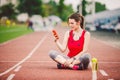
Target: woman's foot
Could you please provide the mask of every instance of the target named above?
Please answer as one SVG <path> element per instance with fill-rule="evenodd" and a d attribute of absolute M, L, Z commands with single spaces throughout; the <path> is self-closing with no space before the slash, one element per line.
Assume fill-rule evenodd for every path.
<path fill-rule="evenodd" d="M 79 63 L 81 64 L 74 65 L 72 69 L 75 70 L 83 70 L 84 68 L 84 67 L 83 63 Z"/>
<path fill-rule="evenodd" d="M 57 66 L 58 69 L 66 69 L 67 67 L 62 64 L 58 63 Z"/>

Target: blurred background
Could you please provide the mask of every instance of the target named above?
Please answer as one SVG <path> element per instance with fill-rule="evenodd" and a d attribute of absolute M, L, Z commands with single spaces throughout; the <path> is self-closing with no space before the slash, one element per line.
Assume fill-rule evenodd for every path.
<path fill-rule="evenodd" d="M 14 37 L 14 35 L 13 34 L 17 34 L 19 35 L 15 35 L 15 37 L 21 35 L 28 33 L 34 32 L 35 31 L 48 30 L 56 26 L 68 26 L 67 24 L 67 20 L 68 16 L 74 12 L 77 12 L 81 14 L 85 17 L 85 28 L 90 31 L 91 31 L 91 34 L 95 36 L 97 38 L 100 36 L 97 36 L 103 34 L 104 37 L 106 33 L 108 37 L 104 40 L 108 39 L 109 35 L 114 39 L 119 40 L 116 42 L 119 42 L 120 38 L 119 39 L 120 27 L 120 0 L 0 0 L 0 38 L 1 36 L 0 43 L 1 43 L 7 40 L 6 38 L 8 37 L 12 38 Z M 12 31 L 13 32 L 11 37 L 11 34 L 9 37 L 8 33 L 9 35 Z M 97 31 L 98 35 L 95 35 Z M 117 45 L 119 44 L 117 43 L 116 43 Z"/>
<path fill-rule="evenodd" d="M 113 0 L 93 0 L 57 0 L 0 0 L 0 14 L 1 24 L 4 24 L 6 21 L 8 25 L 11 21 L 14 25 L 16 21 L 18 23 L 23 23 L 28 21 L 29 19 L 33 22 L 34 26 L 41 26 L 41 27 L 45 26 L 49 24 L 49 21 L 51 24 L 51 20 L 54 23 L 58 23 L 62 21 L 67 21 L 67 17 L 72 13 L 74 12 L 78 12 L 84 16 L 85 16 L 86 22 L 86 28 L 90 30 L 98 30 L 103 29 L 114 30 L 118 33 L 118 31 L 116 31 L 118 29 L 117 27 L 117 23 L 119 23 L 120 19 L 120 8 L 119 4 L 120 2 L 119 0 L 115 0 L 113 3 Z"/>

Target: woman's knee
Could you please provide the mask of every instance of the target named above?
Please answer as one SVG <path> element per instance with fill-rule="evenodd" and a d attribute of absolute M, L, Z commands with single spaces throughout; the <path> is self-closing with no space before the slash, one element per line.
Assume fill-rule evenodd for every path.
<path fill-rule="evenodd" d="M 81 60 L 84 59 L 89 59 L 90 61 L 91 57 L 89 53 L 85 53 L 81 55 L 79 59 Z"/>
<path fill-rule="evenodd" d="M 55 59 L 58 54 L 58 52 L 54 50 L 51 50 L 49 53 L 50 58 Z"/>
<path fill-rule="evenodd" d="M 86 53 L 80 57 L 81 64 L 82 62 L 84 66 L 84 69 L 88 69 L 87 68 L 90 62 L 91 57 L 90 54 Z"/>

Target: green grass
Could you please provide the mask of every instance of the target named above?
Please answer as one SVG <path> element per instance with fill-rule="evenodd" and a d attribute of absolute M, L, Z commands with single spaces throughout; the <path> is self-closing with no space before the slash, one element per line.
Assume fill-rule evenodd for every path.
<path fill-rule="evenodd" d="M 4 25 L 0 25 L 0 43 L 6 42 L 7 41 L 18 37 L 32 32 L 32 30 L 28 29 L 27 28 L 25 25 L 19 25 L 9 26 L 9 27 Z"/>

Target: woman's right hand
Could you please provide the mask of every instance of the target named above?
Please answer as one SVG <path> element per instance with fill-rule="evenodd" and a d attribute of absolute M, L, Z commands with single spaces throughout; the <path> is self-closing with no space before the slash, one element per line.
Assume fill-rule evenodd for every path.
<path fill-rule="evenodd" d="M 59 37 L 56 31 L 57 30 L 52 30 L 53 35 L 55 38 L 55 43 L 59 38 Z"/>
<path fill-rule="evenodd" d="M 71 63 L 72 65 L 73 60 L 72 57 L 71 59 L 67 59 L 65 63 L 63 64 L 68 67 Z"/>
<path fill-rule="evenodd" d="M 81 63 L 79 62 L 81 61 L 77 59 L 72 62 L 73 65 Z"/>

